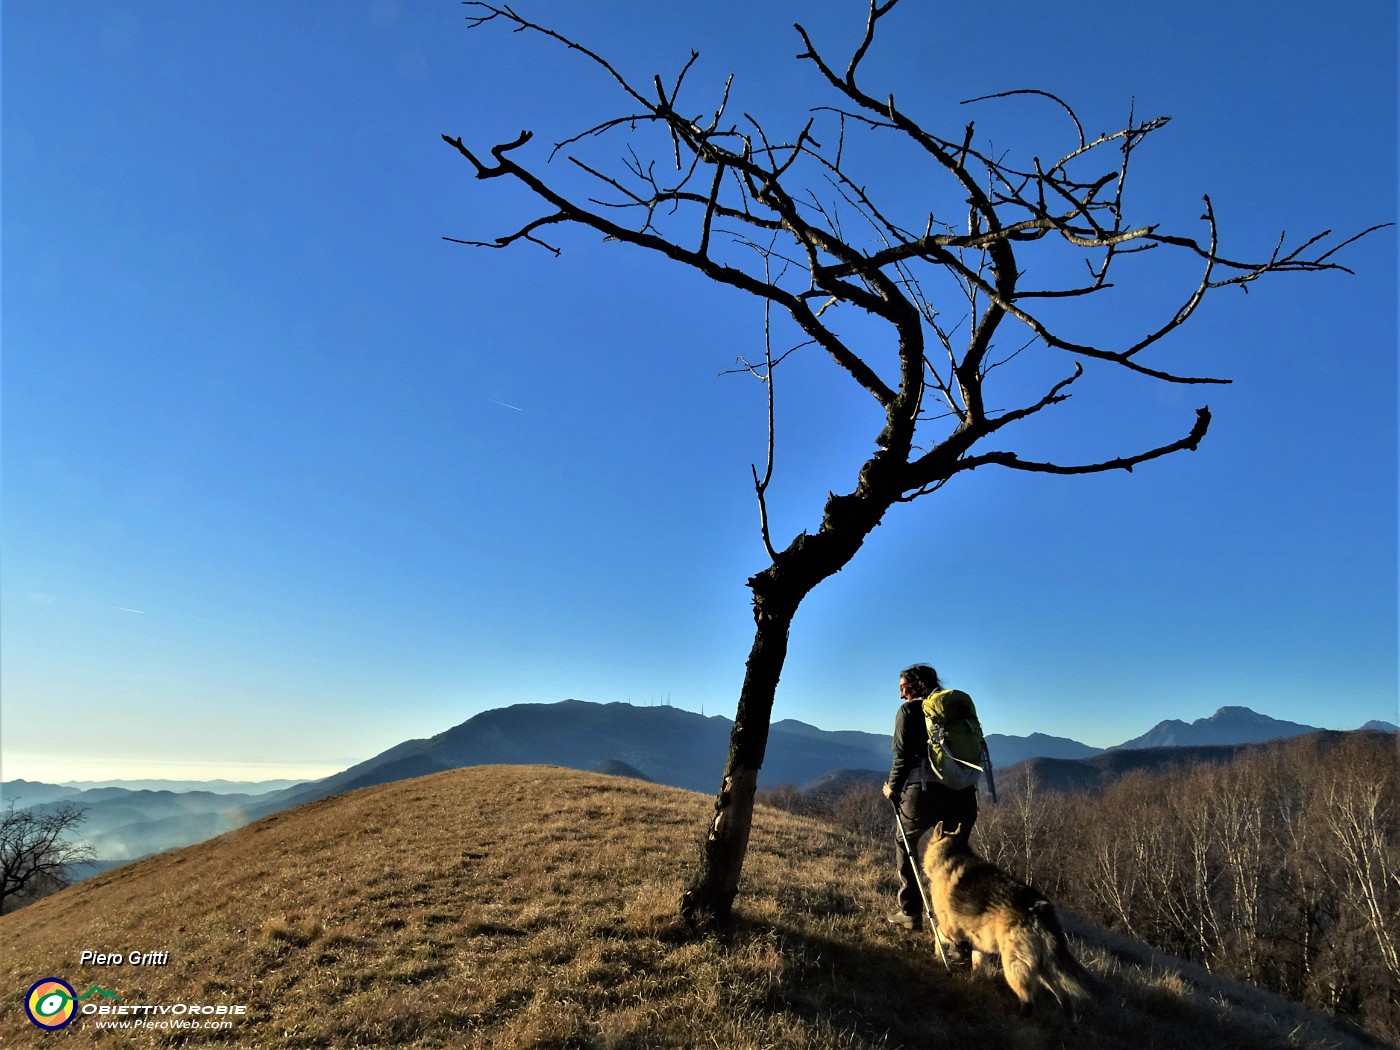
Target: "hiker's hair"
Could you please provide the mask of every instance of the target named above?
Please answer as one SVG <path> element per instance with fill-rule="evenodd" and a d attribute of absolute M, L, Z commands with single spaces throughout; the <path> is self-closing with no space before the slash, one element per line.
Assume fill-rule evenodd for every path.
<path fill-rule="evenodd" d="M 942 688 L 937 672 L 933 667 L 926 664 L 915 664 L 901 671 L 900 678 L 908 681 L 916 694 L 921 697 L 930 695 Z"/>

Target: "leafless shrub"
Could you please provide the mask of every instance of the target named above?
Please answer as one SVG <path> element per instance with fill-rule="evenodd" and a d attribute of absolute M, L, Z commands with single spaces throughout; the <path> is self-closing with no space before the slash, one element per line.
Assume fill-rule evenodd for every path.
<path fill-rule="evenodd" d="M 74 866 L 93 859 L 93 850 L 87 844 L 71 842 L 67 837 L 85 818 L 83 808 L 73 803 L 62 803 L 52 809 L 20 808 L 11 800 L 0 820 L 0 915 L 56 891 L 71 883 Z"/>

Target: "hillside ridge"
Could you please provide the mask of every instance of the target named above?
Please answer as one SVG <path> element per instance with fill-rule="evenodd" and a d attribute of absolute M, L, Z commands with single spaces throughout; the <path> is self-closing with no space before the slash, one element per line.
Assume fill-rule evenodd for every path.
<path fill-rule="evenodd" d="M 937 1045 L 1057 1045 L 1069 1035 L 1053 1010 L 1024 1022 L 1000 981 L 944 973 L 928 943 L 880 922 L 890 891 L 887 853 L 821 823 L 759 808 L 734 932 L 728 939 L 693 939 L 676 919 L 677 901 L 712 800 L 704 795 L 629 779 L 543 766 L 488 766 L 375 786 L 288 809 L 212 840 L 110 871 L 0 919 L 0 1044 L 26 1046 L 35 1034 L 21 1007 L 25 989 L 47 976 L 68 980 L 78 991 L 98 983 L 128 1005 L 185 1003 L 243 1009 L 231 1022 L 236 1045 L 466 1047 L 564 1046 L 691 1047 L 700 1032 L 726 1047 L 863 1048 Z M 1089 1013 L 1074 1045 L 1092 1050 L 1139 1050 L 1144 1031 L 1162 1032 L 1161 1047 L 1195 1047 L 1211 1032 L 1238 1047 L 1273 1047 L 1296 1028 L 1339 1048 L 1357 1045 L 1324 1019 L 1240 987 L 1209 986 L 1200 974 L 1163 979 L 1160 959 L 1146 967 L 1096 945 L 1086 932 L 1079 951 L 1108 986 L 1109 1004 Z M 83 950 L 109 950 L 168 959 L 160 966 L 81 965 Z M 113 1044 L 86 1013 L 66 1033 L 74 1046 Z M 229 1032 L 182 1031 L 186 1045 L 227 1044 Z"/>

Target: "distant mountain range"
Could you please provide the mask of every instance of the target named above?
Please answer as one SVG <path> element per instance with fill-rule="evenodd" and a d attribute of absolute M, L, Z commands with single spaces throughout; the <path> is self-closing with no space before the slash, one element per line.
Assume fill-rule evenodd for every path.
<path fill-rule="evenodd" d="M 220 794 L 235 794 L 254 795 L 287 788 L 305 782 L 305 778 L 256 781 L 206 780 L 202 781 L 157 779 L 137 780 L 68 781 L 59 786 L 78 791 L 107 788 L 124 788 L 130 790 L 140 790 L 182 792 L 199 791 Z"/>
<path fill-rule="evenodd" d="M 707 793 L 717 788 L 733 722 L 721 716 L 707 717 L 677 708 L 568 700 L 551 704 L 525 704 L 486 711 L 433 737 L 406 741 L 330 777 L 258 793 L 152 790 L 115 786 L 87 789 L 23 781 L 0 783 L 0 797 L 23 806 L 50 808 L 69 801 L 84 806 L 88 815 L 81 832 L 103 859 L 130 859 L 199 841 L 270 813 L 351 790 L 466 766 L 542 764 L 635 777 Z M 1063 786 L 1094 783 L 1135 762 L 1138 752 L 1168 749 L 1155 761 L 1191 759 L 1197 751 L 1217 756 L 1239 746 L 1317 732 L 1317 728 L 1271 718 L 1242 707 L 1226 707 L 1196 722 L 1163 721 L 1146 734 L 1105 750 L 1039 732 L 1026 737 L 989 734 L 988 747 L 1002 780 L 1020 763 L 1032 761 L 1041 780 Z M 879 783 L 890 762 L 890 736 L 856 731 L 827 731 L 789 718 L 772 724 L 761 780 L 765 787 L 792 785 L 829 791 L 854 782 Z M 1364 728 L 1395 733 L 1397 727 L 1380 721 Z"/>

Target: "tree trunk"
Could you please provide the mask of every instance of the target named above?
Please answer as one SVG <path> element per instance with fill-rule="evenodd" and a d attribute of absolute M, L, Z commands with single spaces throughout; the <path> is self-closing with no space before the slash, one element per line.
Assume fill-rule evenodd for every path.
<path fill-rule="evenodd" d="M 764 759 L 776 690 L 787 652 L 790 625 L 796 609 L 796 601 L 774 616 L 755 602 L 756 629 L 737 708 L 723 779 L 715 801 L 714 815 L 702 843 L 700 863 L 681 900 L 681 914 L 692 925 L 723 924 L 730 918 L 749 839 L 758 774 Z"/>
<path fill-rule="evenodd" d="M 788 548 L 776 556 L 771 567 L 748 580 L 753 596 L 756 629 L 735 718 L 726 765 L 714 812 L 702 844 L 700 863 L 681 899 L 681 914 L 693 926 L 725 923 L 730 918 L 747 849 L 759 769 L 764 760 L 776 690 L 787 655 L 789 630 L 799 604 L 816 586 L 849 563 L 901 490 L 893 473 L 898 467 L 878 454 L 861 468 L 857 490 L 846 496 L 829 495 L 818 534 L 801 533 Z"/>

